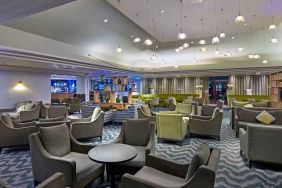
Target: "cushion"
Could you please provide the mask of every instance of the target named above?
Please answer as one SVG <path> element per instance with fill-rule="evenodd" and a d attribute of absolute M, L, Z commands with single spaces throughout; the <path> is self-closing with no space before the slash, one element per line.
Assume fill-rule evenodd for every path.
<path fill-rule="evenodd" d="M 16 108 L 16 112 L 18 113 L 25 110 L 25 105 L 21 105 L 23 106 L 18 106 L 20 107 Z"/>
<path fill-rule="evenodd" d="M 133 146 L 137 149 L 137 153 L 138 152 L 136 157 L 133 159 L 127 162 L 119 164 L 122 166 L 125 165 L 123 166 L 137 167 L 141 167 L 145 166 L 145 157 L 146 147 L 142 146 Z"/>
<path fill-rule="evenodd" d="M 185 182 L 184 183 L 184 179 L 179 177 L 168 174 L 153 168 L 146 166 L 145 166 L 134 175 L 139 179 L 144 180 L 148 182 L 151 182 L 158 187 L 182 187 Z"/>
<path fill-rule="evenodd" d="M 125 144 L 136 146 L 146 146 L 148 142 L 150 134 L 150 126 L 149 119 L 145 118 L 147 119 L 127 119 L 126 122 L 124 137 L 124 140 Z"/>
<path fill-rule="evenodd" d="M 101 111 L 102 111 L 101 108 L 97 107 L 96 107 L 93 112 L 91 119 L 91 122 L 95 121 L 98 117 Z"/>
<path fill-rule="evenodd" d="M 33 103 L 27 103 L 25 106 L 25 110 L 27 111 L 31 111 L 35 106 L 35 104 Z"/>
<path fill-rule="evenodd" d="M 202 144 L 201 144 L 198 148 L 195 155 L 193 157 L 189 166 L 189 168 L 186 176 L 185 181 L 187 181 L 194 175 L 198 168 L 202 165 L 206 165 L 209 159 L 210 155 L 210 149 L 206 143 Z"/>
<path fill-rule="evenodd" d="M 244 107 L 249 108 L 255 107 L 252 105 L 254 104 L 247 104 L 245 105 L 244 106 Z"/>
<path fill-rule="evenodd" d="M 262 111 L 257 111 L 244 108 L 238 108 L 238 117 L 239 121 L 254 122 L 258 121 L 256 119 L 256 118 L 260 113 Z"/>
<path fill-rule="evenodd" d="M 54 156 L 56 156 L 60 157 L 65 155 L 71 152 L 71 146 L 69 132 L 68 128 L 66 124 L 62 124 L 60 125 L 49 127 L 40 127 L 40 135 L 42 143 L 47 152 Z"/>
<path fill-rule="evenodd" d="M 4 114 L 6 115 L 2 115 L 1 118 L 7 126 L 11 127 L 12 129 L 14 127 L 12 119 L 9 114 Z"/>
<path fill-rule="evenodd" d="M 141 108 L 143 112 L 146 116 L 151 116 L 151 111 L 148 105 L 142 105 Z"/>
<path fill-rule="evenodd" d="M 78 153 L 74 152 L 71 152 L 66 155 L 63 156 L 63 158 L 74 160 L 76 164 L 76 170 L 77 182 L 81 184 L 86 184 L 90 182 L 93 178 L 98 176 L 102 173 L 104 169 L 103 164 L 97 163 L 90 160 L 87 154 Z M 90 181 L 88 182 L 85 180 L 89 180 L 90 178 Z M 82 185 L 83 188 L 86 185 Z M 81 182 L 82 181 L 84 182 Z"/>
<path fill-rule="evenodd" d="M 271 114 L 264 110 L 264 111 L 261 112 L 256 118 L 258 121 L 264 124 L 268 125 L 275 121 L 275 119 Z"/>
<path fill-rule="evenodd" d="M 216 117 L 217 113 L 220 112 L 220 108 L 218 107 L 216 107 L 213 112 L 212 117 L 212 119 Z"/>

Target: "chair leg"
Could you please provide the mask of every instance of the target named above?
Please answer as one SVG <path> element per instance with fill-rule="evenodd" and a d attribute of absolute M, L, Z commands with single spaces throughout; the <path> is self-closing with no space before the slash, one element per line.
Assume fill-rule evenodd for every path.
<path fill-rule="evenodd" d="M 2 148 L 0 148 L 0 153 L 1 155 Z"/>
<path fill-rule="evenodd" d="M 248 161 L 249 165 L 250 170 L 252 167 L 252 161 L 250 160 Z"/>
<path fill-rule="evenodd" d="M 100 177 L 100 183 L 103 183 L 104 181 L 104 172 Z"/>
<path fill-rule="evenodd" d="M 38 181 L 34 180 L 34 187 L 38 185 L 40 183 Z"/>
<path fill-rule="evenodd" d="M 101 142 L 102 142 L 102 136 L 99 137 Z"/>
<path fill-rule="evenodd" d="M 242 150 L 240 150 L 240 155 L 242 155 Z"/>
<path fill-rule="evenodd" d="M 219 137 L 218 135 L 217 140 L 220 141 L 220 136 Z"/>

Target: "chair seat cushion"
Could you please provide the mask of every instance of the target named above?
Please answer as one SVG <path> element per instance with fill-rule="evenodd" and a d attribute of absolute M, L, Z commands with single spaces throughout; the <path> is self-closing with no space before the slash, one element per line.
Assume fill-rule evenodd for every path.
<path fill-rule="evenodd" d="M 137 167 L 141 167 L 145 166 L 145 155 L 146 147 L 138 146 L 132 146 L 136 148 L 138 153 L 137 152 L 137 156 L 133 159 L 127 162 L 120 164 L 123 166 Z"/>
<path fill-rule="evenodd" d="M 185 183 L 184 179 L 179 177 L 168 174 L 150 167 L 145 166 L 135 174 L 135 177 L 139 178 L 143 180 L 151 182 L 161 187 L 179 187 Z"/>
<path fill-rule="evenodd" d="M 19 117 L 19 113 L 17 112 L 8 112 L 10 113 L 6 113 L 13 119 L 18 119 Z"/>
<path fill-rule="evenodd" d="M 76 168 L 77 180 L 78 184 L 82 184 L 85 185 L 85 183 L 87 184 L 97 177 L 103 173 L 104 169 L 103 165 L 90 160 L 87 154 L 78 153 L 74 152 L 71 152 L 66 155 L 63 156 L 63 158 L 74 160 L 76 163 Z"/>

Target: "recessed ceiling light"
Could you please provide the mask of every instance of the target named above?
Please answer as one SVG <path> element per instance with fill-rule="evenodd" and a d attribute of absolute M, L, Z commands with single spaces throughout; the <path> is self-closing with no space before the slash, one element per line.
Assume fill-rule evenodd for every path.
<path fill-rule="evenodd" d="M 263 64 L 267 64 L 268 62 L 268 60 L 263 60 L 262 62 Z"/>
<path fill-rule="evenodd" d="M 144 43 L 145 45 L 150 46 L 153 44 L 152 40 L 150 40 L 149 38 L 145 40 Z"/>
<path fill-rule="evenodd" d="M 233 40 L 236 38 L 233 36 L 230 38 Z"/>
<path fill-rule="evenodd" d="M 180 65 L 176 64 L 175 63 L 174 68 L 178 68 L 179 66 Z"/>
<path fill-rule="evenodd" d="M 104 23 L 108 23 L 108 19 L 104 19 Z"/>
<path fill-rule="evenodd" d="M 253 59 L 259 59 L 260 57 L 260 55 L 258 54 L 250 54 L 249 53 L 248 58 Z"/>
<path fill-rule="evenodd" d="M 274 37 L 273 36 L 270 40 L 271 43 L 278 43 L 278 39 Z"/>
<path fill-rule="evenodd" d="M 179 33 L 178 34 L 178 39 L 182 40 L 186 38 L 187 36 L 185 33 L 181 32 Z"/>
<path fill-rule="evenodd" d="M 189 43 L 194 44 L 194 42 L 192 41 Z"/>
<path fill-rule="evenodd" d="M 166 11 L 162 9 L 162 10 L 159 11 L 162 13 L 164 13 Z"/>
<path fill-rule="evenodd" d="M 239 47 L 237 50 L 239 52 L 241 52 L 245 49 L 243 47 Z"/>
<path fill-rule="evenodd" d="M 158 49 L 160 47 L 157 45 L 154 47 Z"/>
<path fill-rule="evenodd" d="M 116 48 L 116 50 L 118 53 L 122 53 L 122 51 L 123 51 L 121 47 L 119 46 L 120 47 Z"/>
<path fill-rule="evenodd" d="M 208 49 L 204 47 L 203 46 L 200 50 L 203 52 L 206 52 Z"/>
<path fill-rule="evenodd" d="M 202 45 L 206 44 L 207 43 L 206 40 L 200 40 L 198 43 Z"/>
<path fill-rule="evenodd" d="M 134 43 L 138 43 L 142 41 L 141 40 L 139 37 L 135 37 L 133 41 Z"/>

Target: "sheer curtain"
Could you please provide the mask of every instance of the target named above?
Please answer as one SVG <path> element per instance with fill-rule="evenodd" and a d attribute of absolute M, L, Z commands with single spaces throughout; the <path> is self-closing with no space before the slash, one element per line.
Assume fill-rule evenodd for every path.
<path fill-rule="evenodd" d="M 234 86 L 236 96 L 237 95 L 246 95 L 246 89 L 252 89 L 252 94 L 255 95 L 269 95 L 269 76 L 267 75 L 253 75 L 251 76 L 230 76 L 229 83 L 233 84 Z"/>

